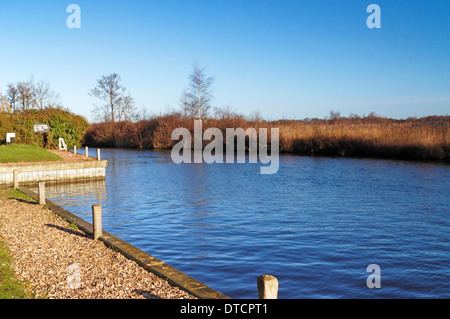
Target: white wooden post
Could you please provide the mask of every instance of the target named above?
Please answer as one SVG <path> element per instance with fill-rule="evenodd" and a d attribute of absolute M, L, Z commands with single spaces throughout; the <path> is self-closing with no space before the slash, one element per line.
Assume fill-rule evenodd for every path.
<path fill-rule="evenodd" d="M 45 183 L 44 181 L 40 181 L 39 183 L 38 181 L 38 189 L 39 205 L 44 205 L 46 204 L 45 199 Z"/>
<path fill-rule="evenodd" d="M 278 282 L 277 278 L 271 275 L 262 275 L 257 278 L 258 296 L 259 299 L 277 299 L 278 293 Z"/>
<path fill-rule="evenodd" d="M 14 170 L 13 173 L 13 184 L 14 189 L 18 189 L 19 187 L 19 172 L 18 170 Z"/>
<path fill-rule="evenodd" d="M 92 212 L 93 218 L 92 216 L 93 222 L 93 226 L 94 240 L 96 240 L 101 237 L 102 237 L 102 210 L 101 205 L 93 205 L 92 208 Z"/>

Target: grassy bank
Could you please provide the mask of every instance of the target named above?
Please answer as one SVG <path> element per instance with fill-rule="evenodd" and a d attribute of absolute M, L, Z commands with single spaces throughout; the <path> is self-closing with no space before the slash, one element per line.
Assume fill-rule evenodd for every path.
<path fill-rule="evenodd" d="M 418 160 L 431 160 L 450 161 L 450 116 L 433 116 L 416 119 L 399 120 L 384 118 L 376 116 L 328 119 L 264 121 L 247 119 L 243 116 L 228 112 L 223 112 L 219 116 L 203 120 L 203 131 L 212 126 L 221 129 L 225 137 L 225 128 L 279 128 L 280 136 L 280 152 L 304 155 L 323 156 L 366 157 Z M 87 130 L 83 140 L 87 146 L 151 149 L 170 149 L 177 141 L 171 141 L 171 134 L 174 129 L 180 127 L 188 128 L 193 135 L 193 119 L 188 119 L 177 113 L 174 113 L 137 122 L 104 123 L 91 125 Z"/>
<path fill-rule="evenodd" d="M 7 163 L 28 162 L 55 161 L 62 160 L 62 158 L 57 155 L 52 153 L 45 149 L 32 145 L 27 145 L 11 144 L 7 146 L 5 145 L 0 145 L 0 163 Z"/>
<path fill-rule="evenodd" d="M 31 294 L 27 291 L 24 283 L 20 282 L 16 277 L 11 265 L 12 261 L 12 257 L 10 255 L 6 244 L 2 241 L 0 236 L 0 299 L 29 299 L 33 298 Z"/>
<path fill-rule="evenodd" d="M 18 280 L 14 272 L 12 265 L 13 260 L 10 254 L 7 246 L 0 236 L 0 299 L 30 299 L 34 298 L 27 288 L 25 283 Z M 0 190 L 0 200 L 6 200 L 9 198 L 16 198 L 23 199 L 25 195 L 18 191 L 10 190 Z M 0 223 L 0 227 L 2 227 L 1 222 Z"/>

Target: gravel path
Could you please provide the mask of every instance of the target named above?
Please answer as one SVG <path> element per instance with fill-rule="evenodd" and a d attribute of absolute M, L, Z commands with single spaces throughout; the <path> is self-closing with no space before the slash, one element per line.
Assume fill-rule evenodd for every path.
<path fill-rule="evenodd" d="M 59 163 L 64 162 L 74 162 L 93 161 L 97 161 L 96 156 L 97 156 L 97 152 L 95 148 L 93 150 L 92 148 L 88 151 L 90 156 L 88 157 L 85 156 L 78 152 L 75 154 L 71 151 L 50 150 L 49 151 L 61 157 L 63 161 L 58 161 Z"/>
<path fill-rule="evenodd" d="M 10 199 L 0 194 L 0 236 L 8 245 L 14 260 L 14 269 L 20 281 L 28 281 L 37 298 L 64 299 L 138 299 L 149 298 L 153 299 L 194 298 L 187 293 L 169 284 L 164 280 L 147 271 L 122 255 L 108 248 L 101 241 L 95 241 L 88 237 L 81 231 L 73 228 L 64 220 L 47 209 L 23 200 Z"/>

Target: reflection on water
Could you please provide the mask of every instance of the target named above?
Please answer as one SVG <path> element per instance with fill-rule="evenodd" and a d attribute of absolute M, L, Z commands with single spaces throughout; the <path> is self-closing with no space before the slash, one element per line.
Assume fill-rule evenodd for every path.
<path fill-rule="evenodd" d="M 279 172 L 273 175 L 260 175 L 260 164 L 186 164 L 176 165 L 171 161 L 170 152 L 104 149 L 101 156 L 109 161 L 106 181 L 48 186 L 47 192 L 49 199 L 91 222 L 91 205 L 99 204 L 103 206 L 103 228 L 208 285 L 234 298 L 257 298 L 256 277 L 265 273 L 273 273 L 280 281 L 279 298 L 450 298 L 449 218 L 450 168 L 444 165 L 397 161 L 281 156 Z M 381 268 L 381 289 L 367 289 L 366 284 L 368 264 L 378 264 Z"/>
<path fill-rule="evenodd" d="M 93 180 L 91 181 L 86 181 L 66 183 L 50 183 L 46 185 L 46 193 L 48 198 L 58 198 L 58 205 L 66 207 L 78 207 L 81 203 L 84 210 L 84 204 L 91 203 L 97 203 L 102 204 L 103 200 L 106 196 L 106 184 L 105 180 Z M 37 188 L 31 189 L 37 192 Z M 77 211 L 68 210 L 78 213 Z"/>

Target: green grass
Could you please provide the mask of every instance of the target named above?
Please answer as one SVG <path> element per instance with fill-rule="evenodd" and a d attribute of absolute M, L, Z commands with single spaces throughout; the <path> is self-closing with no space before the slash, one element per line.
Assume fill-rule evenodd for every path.
<path fill-rule="evenodd" d="M 11 256 L 6 243 L 0 238 L 0 299 L 34 299 L 33 295 L 27 287 L 27 284 L 18 280 L 12 267 L 13 258 Z M 6 199 L 9 198 L 13 198 L 21 200 L 32 201 L 32 198 L 17 190 L 9 189 L 0 189 L 0 198 Z M 0 227 L 2 227 L 1 222 Z"/>
<path fill-rule="evenodd" d="M 16 189 L 2 189 L 4 190 L 0 190 L 0 197 L 2 196 L 6 196 L 10 198 L 17 199 L 29 202 L 36 202 L 34 199 L 27 195 Z"/>
<path fill-rule="evenodd" d="M 62 160 L 62 158 L 57 155 L 52 153 L 45 149 L 32 145 L 27 145 L 11 144 L 7 146 L 5 145 L 0 145 L 0 163 L 7 163 L 28 162 L 55 161 Z"/>
<path fill-rule="evenodd" d="M 10 255 L 9 251 L 6 244 L 0 239 L 0 299 L 33 299 L 34 297 L 26 288 L 26 284 L 18 280 L 11 265 L 13 259 Z"/>

